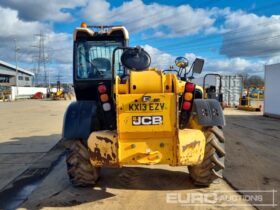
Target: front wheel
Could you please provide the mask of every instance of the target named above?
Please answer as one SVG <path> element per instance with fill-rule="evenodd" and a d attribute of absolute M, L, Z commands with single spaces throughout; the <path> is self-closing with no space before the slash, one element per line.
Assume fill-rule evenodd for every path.
<path fill-rule="evenodd" d="M 202 186 L 208 186 L 215 180 L 219 178 L 222 178 L 223 169 L 225 168 L 224 162 L 225 154 L 225 149 L 224 145 L 225 139 L 223 133 L 223 132 L 219 127 L 215 126 L 215 127 L 208 128 L 205 132 L 206 139 L 206 143 L 205 152 L 204 158 L 201 164 L 193 166 L 189 166 L 189 171 L 190 175 L 193 180 L 195 185 Z"/>
<path fill-rule="evenodd" d="M 83 187 L 94 186 L 96 182 L 99 177 L 100 168 L 95 167 L 91 165 L 90 160 L 90 156 L 88 148 L 80 141 L 78 140 L 66 140 L 65 145 L 67 149 L 66 160 L 67 168 L 67 172 L 71 183 L 76 187 Z"/>

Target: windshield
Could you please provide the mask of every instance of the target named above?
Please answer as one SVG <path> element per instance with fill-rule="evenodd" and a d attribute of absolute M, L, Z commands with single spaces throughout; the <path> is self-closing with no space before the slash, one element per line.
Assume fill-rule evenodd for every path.
<path fill-rule="evenodd" d="M 112 79 L 112 58 L 113 50 L 117 47 L 123 46 L 120 42 L 112 41 L 87 41 L 85 42 L 81 42 L 77 43 L 77 48 L 76 59 L 77 63 L 76 67 L 77 75 L 76 74 L 77 79 Z M 122 52 L 118 50 L 115 56 L 115 68 L 118 74 L 122 74 L 123 70 L 120 61 L 120 57 Z"/>

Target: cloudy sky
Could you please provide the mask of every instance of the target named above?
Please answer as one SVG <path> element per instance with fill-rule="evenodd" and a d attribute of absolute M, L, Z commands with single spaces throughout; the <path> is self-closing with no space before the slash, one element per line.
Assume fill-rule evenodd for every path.
<path fill-rule="evenodd" d="M 205 72 L 216 72 L 228 74 L 245 73 L 263 75 L 263 65 L 280 62 L 280 2 L 275 0 L 245 0 L 241 1 L 231 0 L 159 0 L 155 1 L 145 0 L 112 1 L 100 0 L 52 0 L 48 1 L 38 0 L 0 0 L 0 60 L 15 64 L 15 39 L 18 49 L 18 60 L 21 67 L 28 69 L 35 68 L 38 55 L 38 34 L 44 34 L 45 52 L 47 60 L 46 68 L 50 73 L 52 82 L 56 82 L 58 74 L 63 82 L 72 81 L 72 33 L 74 28 L 79 26 L 82 21 L 92 24 L 99 25 L 113 24 L 126 26 L 130 33 L 130 46 L 141 45 L 151 54 L 153 65 L 159 68 L 166 68 L 174 63 L 174 59 L 178 56 L 184 56 L 192 60 L 196 57 L 200 57 L 206 59 Z"/>

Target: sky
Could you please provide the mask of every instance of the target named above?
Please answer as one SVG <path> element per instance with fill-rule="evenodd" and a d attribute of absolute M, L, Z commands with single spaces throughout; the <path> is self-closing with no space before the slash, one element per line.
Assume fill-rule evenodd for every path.
<path fill-rule="evenodd" d="M 166 0 L 159 0 L 155 1 L 145 0 L 112 1 L 102 0 L 52 0 L 48 1 L 38 0 L 0 0 L 0 60 L 15 64 L 15 51 L 17 51 L 18 65 L 28 70 L 37 69 L 39 34 L 44 34 L 44 45 L 46 68 L 52 82 L 58 79 L 64 82 L 72 82 L 72 51 L 73 45 L 72 34 L 74 29 L 79 26 L 81 22 L 86 22 L 90 25 L 124 25 L 130 33 L 130 46 L 140 45 L 148 51 L 152 59 L 152 65 L 160 69 L 165 69 L 174 64 L 175 57 L 182 56 L 188 58 L 191 62 L 197 57 L 205 59 L 204 73 L 238 74 L 243 73 L 263 76 L 264 64 L 280 63 L 280 2 L 276 0 L 244 0 L 240 1 L 234 0 Z M 40 73 L 43 74 L 43 66 L 40 66 Z"/>

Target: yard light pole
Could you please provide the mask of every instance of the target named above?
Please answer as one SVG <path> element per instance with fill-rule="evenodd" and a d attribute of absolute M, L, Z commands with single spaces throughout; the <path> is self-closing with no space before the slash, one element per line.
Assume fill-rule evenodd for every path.
<path fill-rule="evenodd" d="M 18 87 L 18 64 L 17 53 L 19 50 L 19 48 L 17 46 L 17 41 L 18 40 L 14 39 L 15 45 L 15 55 L 16 69 L 16 81 L 15 79 L 16 83 L 16 87 Z"/>
<path fill-rule="evenodd" d="M 14 39 L 15 45 L 15 55 L 16 69 L 16 80 L 15 78 L 16 85 L 16 89 L 15 100 L 18 95 L 18 60 L 17 53 L 19 50 L 19 48 L 17 46 L 17 42 L 16 38 Z"/>

